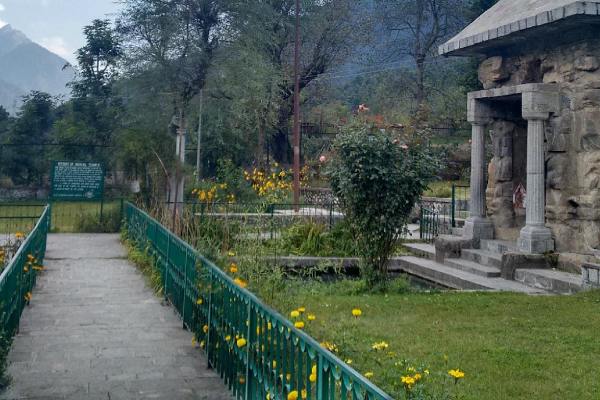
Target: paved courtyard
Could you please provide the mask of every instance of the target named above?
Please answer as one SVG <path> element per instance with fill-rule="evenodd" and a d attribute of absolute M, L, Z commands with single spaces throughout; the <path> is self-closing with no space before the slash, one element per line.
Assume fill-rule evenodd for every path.
<path fill-rule="evenodd" d="M 200 351 L 192 347 L 192 334 L 182 328 L 181 321 L 172 308 L 164 304 L 146 285 L 143 277 L 134 266 L 125 259 L 126 253 L 117 235 L 62 235 L 49 235 L 46 269 L 39 277 L 30 306 L 25 309 L 9 358 L 10 362 L 9 372 L 13 379 L 11 386 L 1 395 L 0 399 L 200 399 L 231 399 L 229 393 L 217 375 L 206 367 L 206 360 Z"/>

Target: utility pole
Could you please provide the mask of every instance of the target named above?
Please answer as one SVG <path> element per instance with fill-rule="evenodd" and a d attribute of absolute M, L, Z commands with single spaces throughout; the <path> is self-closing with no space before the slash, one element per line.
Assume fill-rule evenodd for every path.
<path fill-rule="evenodd" d="M 300 76 L 299 78 L 300 68 L 300 0 L 296 0 L 295 42 L 294 61 L 294 78 L 295 82 L 294 95 L 294 114 L 293 137 L 293 183 L 294 207 L 296 212 L 299 212 L 300 196 Z"/>
<path fill-rule="evenodd" d="M 201 178 L 201 143 L 202 133 L 203 117 L 202 112 L 203 114 L 203 89 L 201 89 L 199 95 L 200 102 L 199 107 L 199 123 L 197 135 L 197 143 L 196 166 L 196 182 L 199 183 Z"/>

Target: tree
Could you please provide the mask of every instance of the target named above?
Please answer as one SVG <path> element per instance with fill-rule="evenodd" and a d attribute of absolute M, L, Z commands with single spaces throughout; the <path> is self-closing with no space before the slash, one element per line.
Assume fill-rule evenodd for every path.
<path fill-rule="evenodd" d="M 118 76 L 118 63 L 122 53 L 120 42 L 108 20 L 95 20 L 83 29 L 86 41 L 84 46 L 77 51 L 78 66 L 76 79 L 70 84 L 73 89 L 73 98 L 58 109 L 59 118 L 54 131 L 54 138 L 57 142 L 69 145 L 59 148 L 59 156 L 64 159 L 99 161 L 110 163 L 113 159 L 109 149 L 113 145 L 114 135 L 118 127 L 121 107 L 118 97 L 113 96 L 112 90 Z"/>
<path fill-rule="evenodd" d="M 437 162 L 428 149 L 416 140 L 409 140 L 364 123 L 360 122 L 348 127 L 336 138 L 333 147 L 333 157 L 328 168 L 328 173 L 334 194 L 339 198 L 346 217 L 354 231 L 362 260 L 362 273 L 370 289 L 386 285 L 389 259 L 400 236 L 405 230 L 411 212 L 436 170 Z"/>
<path fill-rule="evenodd" d="M 427 72 L 428 61 L 437 54 L 438 45 L 463 26 L 464 18 L 464 2 L 460 0 L 376 0 L 378 15 L 380 16 L 383 28 L 390 32 L 390 42 L 386 43 L 385 51 L 388 56 L 408 56 L 414 64 L 415 69 L 414 98 L 417 108 L 426 101 L 428 93 L 426 89 L 425 80 Z"/>
<path fill-rule="evenodd" d="M 294 79 L 293 72 L 293 57 L 295 5 L 295 0 L 261 0 L 252 2 L 239 1 L 235 9 L 240 28 L 238 39 L 250 43 L 255 52 L 278 73 L 272 75 L 273 80 L 265 82 L 266 87 L 271 88 L 274 83 L 278 89 L 270 92 L 274 95 L 264 104 L 278 111 L 272 129 L 273 139 L 271 143 L 275 158 L 285 163 L 290 160 L 290 147 L 288 139 L 290 120 L 293 110 Z M 362 40 L 361 31 L 361 22 L 355 18 L 356 9 L 362 5 L 349 0 L 309 0 L 302 2 L 301 22 L 302 36 L 300 87 L 301 92 L 319 77 L 344 60 L 352 48 Z M 271 114 L 262 113 L 261 129 L 267 130 L 271 125 Z"/>
<path fill-rule="evenodd" d="M 18 113 L 17 118 L 8 134 L 7 141 L 9 145 L 2 154 L 3 158 L 1 165 L 3 174 L 7 175 L 16 184 L 28 184 L 35 183 L 41 186 L 44 175 L 48 168 L 48 163 L 44 151 L 44 144 L 49 135 L 55 119 L 55 99 L 46 93 L 34 91 L 23 98 L 23 103 Z"/>
<path fill-rule="evenodd" d="M 186 115 L 187 109 L 191 101 L 205 85 L 207 73 L 227 26 L 227 0 L 124 0 L 124 9 L 118 21 L 118 29 L 124 41 L 127 57 L 124 64 L 128 73 L 135 76 L 150 71 L 157 72 L 173 101 L 173 125 L 178 128 L 177 155 L 180 161 L 171 177 L 170 195 L 172 202 L 181 201 L 183 196 L 183 176 L 181 172 L 185 158 L 185 130 L 188 125 Z"/>
<path fill-rule="evenodd" d="M 89 25 L 84 27 L 83 31 L 86 38 L 86 44 L 77 51 L 78 70 L 80 78 L 72 84 L 75 97 L 83 98 L 89 96 L 104 98 L 110 95 L 112 84 L 118 74 L 117 65 L 118 61 L 122 54 L 119 41 L 111 26 L 110 20 L 100 20 L 96 19 Z"/>

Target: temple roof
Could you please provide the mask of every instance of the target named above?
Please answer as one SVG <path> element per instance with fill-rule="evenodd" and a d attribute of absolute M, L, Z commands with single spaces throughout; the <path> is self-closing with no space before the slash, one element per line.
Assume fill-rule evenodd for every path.
<path fill-rule="evenodd" d="M 542 30 L 552 25 L 557 25 L 568 20 L 572 22 L 576 19 L 592 20 L 600 23 L 600 0 L 588 1 L 564 0 L 500 0 L 497 4 L 483 14 L 452 39 L 440 46 L 439 51 L 440 55 L 470 55 L 484 53 L 490 49 L 506 46 L 515 42 L 515 37 L 523 38 L 533 31 Z M 585 25 L 572 25 L 568 28 L 585 28 Z"/>

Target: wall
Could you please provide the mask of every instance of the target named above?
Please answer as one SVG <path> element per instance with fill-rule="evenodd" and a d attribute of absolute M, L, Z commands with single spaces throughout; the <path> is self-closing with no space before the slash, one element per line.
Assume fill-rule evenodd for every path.
<path fill-rule="evenodd" d="M 479 71 L 480 79 L 486 89 L 530 83 L 554 83 L 558 85 L 561 97 L 561 114 L 552 116 L 547 126 L 546 139 L 546 182 L 547 222 L 555 237 L 557 250 L 563 252 L 592 253 L 600 248 L 600 38 L 544 50 L 536 50 L 523 55 L 494 56 L 482 61 Z M 506 205 L 497 207 L 508 199 L 508 181 L 497 180 L 491 183 L 493 191 L 488 191 L 488 203 L 493 219 L 501 226 L 515 222 L 514 217 L 506 213 Z M 492 126 L 498 137 L 503 132 L 514 130 L 507 121 L 498 121 Z M 497 170 L 505 168 L 497 155 L 491 160 L 490 171 L 498 174 Z M 497 185 L 504 182 L 501 190 Z"/>

